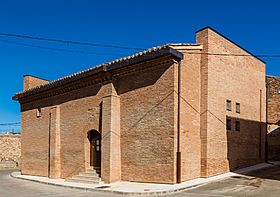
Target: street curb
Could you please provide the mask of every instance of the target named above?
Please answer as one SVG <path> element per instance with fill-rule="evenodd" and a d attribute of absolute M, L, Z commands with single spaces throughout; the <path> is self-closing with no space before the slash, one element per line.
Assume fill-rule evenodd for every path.
<path fill-rule="evenodd" d="M 149 192 L 150 191 L 142 192 L 127 192 L 112 190 L 104 190 L 96 188 L 90 188 L 75 186 L 66 185 L 55 183 L 48 182 L 37 180 L 21 177 L 16 175 L 16 172 L 13 172 L 9 175 L 12 177 L 18 179 L 30 181 L 50 185 L 67 188 L 83 190 L 88 191 L 116 194 L 130 196 L 164 196 L 169 194 L 173 194 L 186 190 L 194 188 L 213 182 L 221 180 L 227 178 L 231 177 L 234 175 L 227 176 L 229 177 L 224 177 L 219 179 L 210 181 L 208 182 L 204 182 L 188 186 L 180 188 L 167 190 L 163 191 L 159 191 Z M 270 163 L 271 165 L 272 166 L 267 166 L 259 168 L 259 169 L 263 169 L 271 167 L 279 164 L 274 163 Z M 248 170 L 248 172 L 253 171 L 255 170 Z"/>
<path fill-rule="evenodd" d="M 182 191 L 200 186 L 207 183 L 202 183 L 194 185 L 181 188 L 172 190 L 161 191 L 151 192 L 124 192 L 120 191 L 104 190 L 93 188 L 88 188 L 73 186 L 69 186 L 53 183 L 36 180 L 34 180 L 17 176 L 12 173 L 9 175 L 13 178 L 30 181 L 43 184 L 50 185 L 67 188 L 73 189 L 77 189 L 81 190 L 98 192 L 116 194 L 123 195 L 130 196 L 128 195 L 135 196 L 164 196 L 170 194 L 174 194 Z"/>

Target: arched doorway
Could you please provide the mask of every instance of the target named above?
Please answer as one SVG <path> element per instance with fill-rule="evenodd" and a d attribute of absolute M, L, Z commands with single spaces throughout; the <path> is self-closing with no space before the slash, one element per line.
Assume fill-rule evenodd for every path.
<path fill-rule="evenodd" d="M 88 132 L 88 139 L 90 143 L 90 166 L 97 167 L 101 167 L 101 135 L 98 131 L 94 130 L 92 130 Z"/>

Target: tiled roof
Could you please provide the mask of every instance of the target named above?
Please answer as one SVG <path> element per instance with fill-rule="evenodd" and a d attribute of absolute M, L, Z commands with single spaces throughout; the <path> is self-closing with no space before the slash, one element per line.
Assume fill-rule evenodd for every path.
<path fill-rule="evenodd" d="M 280 76 L 278 76 L 266 75 L 267 78 L 274 78 L 278 80 L 280 80 Z"/>
<path fill-rule="evenodd" d="M 100 72 L 104 72 L 126 66 L 138 63 L 166 55 L 171 55 L 179 59 L 183 59 L 183 54 L 176 50 L 171 47 L 174 46 L 200 46 L 196 44 L 189 44 L 181 43 L 171 44 L 167 44 L 160 46 L 150 48 L 142 52 L 137 53 L 130 56 L 125 57 L 118 59 L 92 67 L 86 70 L 81 71 L 49 82 L 22 92 L 17 93 L 13 98 L 15 100 L 19 100 L 19 99 L 27 96 L 45 91 L 50 89 L 55 88 L 60 86 L 89 76 Z"/>

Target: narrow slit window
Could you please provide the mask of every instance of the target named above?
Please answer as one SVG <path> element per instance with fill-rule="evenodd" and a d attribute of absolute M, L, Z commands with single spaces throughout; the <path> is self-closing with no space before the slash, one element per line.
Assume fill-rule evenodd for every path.
<path fill-rule="evenodd" d="M 226 120 L 226 128 L 227 130 L 231 130 L 231 119 L 227 117 Z"/>
<path fill-rule="evenodd" d="M 41 111 L 41 107 L 38 107 L 36 111 L 36 116 L 37 118 L 41 117 L 42 113 Z"/>
<path fill-rule="evenodd" d="M 240 113 L 240 103 L 236 103 L 236 113 Z"/>
<path fill-rule="evenodd" d="M 236 131 L 240 131 L 240 121 L 237 120 L 235 123 L 235 129 Z"/>
<path fill-rule="evenodd" d="M 226 109 L 227 111 L 231 111 L 231 100 L 226 100 Z"/>
<path fill-rule="evenodd" d="M 278 94 L 280 94 L 280 88 L 278 88 Z"/>

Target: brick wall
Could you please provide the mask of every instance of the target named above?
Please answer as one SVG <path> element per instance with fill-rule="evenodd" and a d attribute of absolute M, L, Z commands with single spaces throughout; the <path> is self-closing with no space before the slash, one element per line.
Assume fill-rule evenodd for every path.
<path fill-rule="evenodd" d="M 272 124 L 276 124 L 280 122 L 280 92 L 279 94 L 280 88 L 280 77 L 267 76 L 266 78 L 267 82 L 268 90 L 268 115 L 267 119 L 268 123 Z"/>
<path fill-rule="evenodd" d="M 175 90 L 174 81 L 176 64 L 171 63 L 167 63 L 147 70 L 122 77 L 119 81 L 119 93 L 121 97 L 121 143 L 122 165 L 122 179 L 128 181 L 148 182 L 171 183 L 175 183 L 176 179 L 175 174 L 175 149 L 174 145 L 175 139 L 174 133 L 176 129 L 174 116 L 176 116 L 175 101 Z"/>
<path fill-rule="evenodd" d="M 49 129 L 51 124 L 51 134 L 55 131 L 55 126 L 56 106 L 59 106 L 60 120 L 59 126 L 60 134 L 60 141 L 61 177 L 64 178 L 71 176 L 75 174 L 89 166 L 89 143 L 87 137 L 87 131 L 94 130 L 100 131 L 99 114 L 102 94 L 101 90 L 101 84 L 97 84 L 81 89 L 76 90 L 52 97 L 53 98 L 42 99 L 22 104 L 21 125 L 22 123 L 22 153 L 23 157 L 22 164 L 22 174 L 31 174 L 43 176 L 48 176 L 48 167 L 49 163 L 48 159 L 49 149 Z M 37 106 L 41 106 L 42 113 L 41 117 L 36 117 Z M 32 136 L 32 140 L 30 140 L 30 136 Z"/>
<path fill-rule="evenodd" d="M 268 159 L 271 160 L 280 160 L 280 108 L 280 95 L 279 91 L 280 85 L 280 77 L 267 76 L 266 78 L 267 82 L 268 94 L 268 106 L 267 111 L 268 109 L 268 115 L 267 119 L 268 123 L 267 130 L 268 128 Z"/>
<path fill-rule="evenodd" d="M 0 134 L 0 164 L 4 164 L 2 165 L 9 164 L 13 164 L 20 165 L 21 149 L 20 134 Z"/>
<path fill-rule="evenodd" d="M 117 171 L 114 171 L 118 165 L 121 165 L 120 174 L 122 180 L 145 182 L 175 183 L 174 142 L 174 132 L 175 128 L 174 121 L 174 102 L 175 96 L 173 80 L 174 78 L 174 63 L 172 59 L 168 58 L 164 58 L 134 66 L 138 67 L 150 65 L 150 69 L 144 69 L 132 74 L 125 74 L 117 78 L 113 84 L 120 98 L 120 125 L 121 137 L 120 141 L 121 155 L 121 163 L 111 163 L 116 161 L 109 158 L 102 158 L 102 164 L 101 169 L 102 177 L 108 182 L 113 181 L 106 178 L 108 174 L 115 173 L 115 177 L 119 176 Z M 66 178 L 75 174 L 89 167 L 89 143 L 87 139 L 87 132 L 93 130 L 102 131 L 102 135 L 106 135 L 105 127 L 109 129 L 114 125 L 109 125 L 103 124 L 104 118 L 107 122 L 111 112 L 105 115 L 104 103 L 107 102 L 107 96 L 111 94 L 110 88 L 104 83 L 97 83 L 99 84 L 89 86 L 52 97 L 33 101 L 23 101 L 21 105 L 22 141 L 22 153 L 23 157 L 22 164 L 22 173 L 43 176 L 49 176 L 49 163 L 48 159 L 49 149 L 49 135 L 51 144 L 50 157 L 50 169 L 60 168 L 60 175 L 53 175 L 53 179 L 59 177 Z M 109 147 L 116 145 L 117 141 L 112 142 L 102 141 L 108 145 L 102 147 L 102 152 L 104 157 L 119 147 Z M 57 130 L 59 126 L 60 139 L 59 146 L 53 139 Z M 58 126 L 56 121 L 57 111 L 54 109 L 59 106 L 60 121 Z M 37 106 L 41 107 L 41 117 L 36 117 Z M 60 154 L 60 163 L 53 161 L 56 154 Z M 55 146 L 57 150 L 60 146 L 60 152 L 56 153 Z M 101 136 L 104 139 L 108 136 Z M 88 81 L 93 80 L 90 77 Z M 103 114 L 99 113 L 103 110 Z"/>
<path fill-rule="evenodd" d="M 199 53 L 199 50 L 182 50 L 181 48 L 180 52 L 184 53 L 184 58 L 181 62 L 181 93 L 180 104 L 181 108 L 180 113 L 180 134 L 181 163 L 182 181 L 184 181 L 200 177 L 201 155 L 200 156 L 201 150 L 200 125 L 200 111 L 201 113 L 200 104 L 201 84 L 200 79 L 201 75 L 200 73 L 201 55 L 187 54 L 190 53 Z M 177 73 L 176 75 L 174 83 L 178 82 Z M 176 102 L 175 106 L 177 106 L 177 98 L 178 94 L 176 94 Z M 177 131 L 174 136 L 177 138 Z M 176 149 L 178 144 L 175 144 Z M 178 65 L 175 66 L 178 68 Z"/>
<path fill-rule="evenodd" d="M 28 75 L 25 75 L 24 78 L 24 86 L 23 84 L 24 91 L 28 90 L 41 85 L 48 83 L 49 81 L 43 79 Z"/>
<path fill-rule="evenodd" d="M 202 165 L 201 172 L 203 177 L 211 176 L 246 166 L 261 162 L 264 158 L 265 122 L 266 118 L 265 107 L 265 97 L 266 93 L 265 84 L 265 64 L 259 60 L 252 56 L 221 56 L 202 54 L 201 77 L 201 136 L 202 142 L 201 149 Z M 197 43 L 204 44 L 203 52 L 213 54 L 240 54 L 249 55 L 248 53 L 227 39 L 211 29 L 207 28 L 197 33 Z M 226 131 L 226 116 L 231 117 L 233 131 Z M 241 124 L 241 132 L 234 131 L 235 126 L 234 123 L 237 118 Z M 226 111 L 226 99 L 230 99 L 232 103 L 232 111 Z M 241 110 L 240 114 L 235 112 L 235 102 L 241 103 Z"/>

